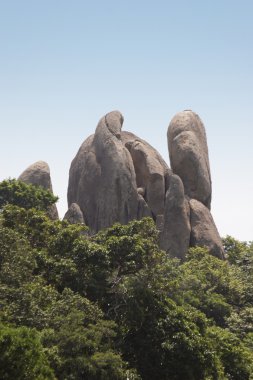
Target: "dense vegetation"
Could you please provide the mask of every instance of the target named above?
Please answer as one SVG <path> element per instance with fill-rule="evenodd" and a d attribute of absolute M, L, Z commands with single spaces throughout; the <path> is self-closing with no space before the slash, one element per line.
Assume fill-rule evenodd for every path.
<path fill-rule="evenodd" d="M 195 248 L 190 250 L 186 261 L 182 263 L 167 256 L 157 245 L 158 234 L 152 220 L 148 218 L 123 226 L 118 224 L 91 237 L 83 225 L 71 225 L 64 221 L 51 221 L 47 216 L 47 210 L 57 199 L 43 189 L 8 179 L 0 184 L 0 378 L 22 380 L 52 379 L 69 380 L 87 379 L 92 380 L 157 380 L 222 380 L 229 379 L 240 380 L 253 379 L 253 245 L 239 242 L 229 236 L 223 240 L 228 260 L 224 262 L 212 256 L 203 248 Z"/>

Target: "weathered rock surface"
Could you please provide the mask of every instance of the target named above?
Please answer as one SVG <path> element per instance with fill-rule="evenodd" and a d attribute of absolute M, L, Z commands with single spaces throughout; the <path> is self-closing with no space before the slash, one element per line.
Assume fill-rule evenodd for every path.
<path fill-rule="evenodd" d="M 189 201 L 190 207 L 190 211 L 191 231 L 190 246 L 198 246 L 207 247 L 211 254 L 221 259 L 224 259 L 224 253 L 221 239 L 210 212 L 202 203 L 194 199 Z"/>
<path fill-rule="evenodd" d="M 85 224 L 83 214 L 78 204 L 74 203 L 73 202 L 70 206 L 63 219 L 68 221 L 71 224 Z"/>
<path fill-rule="evenodd" d="M 139 220 L 145 217 L 153 217 L 152 213 L 143 196 L 139 193 L 138 194 L 138 203 L 137 218 L 135 219 Z"/>
<path fill-rule="evenodd" d="M 40 186 L 48 190 L 52 191 L 52 186 L 49 166 L 46 162 L 42 161 L 38 161 L 31 165 L 20 175 L 18 179 L 21 181 L 26 183 Z"/>
<path fill-rule="evenodd" d="M 163 230 L 160 235 L 160 247 L 167 252 L 172 256 L 180 258 L 184 258 L 188 250 L 190 242 L 190 230 L 191 232 L 189 206 L 188 202 L 185 198 L 183 184 L 180 178 L 176 175 L 172 175 L 170 178 L 169 190 L 168 188 L 166 195 Z"/>
<path fill-rule="evenodd" d="M 132 158 L 136 175 L 137 187 L 143 189 L 143 196 L 151 211 L 154 218 L 164 213 L 165 197 L 168 184 L 168 177 L 172 174 L 166 163 L 155 149 L 145 141 L 136 136 L 132 133 L 123 131 L 121 134 L 122 141 L 130 153 Z"/>
<path fill-rule="evenodd" d="M 178 113 L 172 120 L 168 129 L 168 143 L 171 166 L 173 173 L 179 175 L 183 182 L 186 195 L 191 199 L 196 199 L 201 202 L 210 209 L 211 199 L 211 181 L 207 143 L 204 125 L 198 115 L 189 110 Z"/>
<path fill-rule="evenodd" d="M 28 184 L 32 184 L 38 186 L 40 186 L 47 190 L 53 191 L 50 173 L 50 169 L 48 164 L 46 162 L 42 161 L 38 161 L 31 165 L 19 176 L 18 180 L 19 180 Z M 51 219 L 58 219 L 58 213 L 56 205 L 52 205 L 49 210 L 48 213 Z"/>
<path fill-rule="evenodd" d="M 117 110 L 104 116 L 99 122 L 94 135 L 89 137 L 82 145 L 71 165 L 70 171 L 68 193 L 68 203 L 78 203 L 85 217 L 86 224 L 89 226 L 92 232 L 96 232 L 101 229 L 111 226 L 113 223 L 118 222 L 125 224 L 133 219 L 137 219 L 140 199 L 137 191 L 136 178 L 133 163 L 129 152 L 120 139 L 123 121 L 123 117 Z"/>
<path fill-rule="evenodd" d="M 173 172 L 169 168 L 158 152 L 150 144 L 131 133 L 122 131 L 123 117 L 117 110 L 104 116 L 99 122 L 94 135 L 87 138 L 80 148 L 70 167 L 68 193 L 69 210 L 64 217 L 72 222 L 85 222 L 92 234 L 117 222 L 125 224 L 131 220 L 149 216 L 153 218 L 160 233 L 160 247 L 173 256 L 184 259 L 189 247 L 197 245 L 205 246 L 217 257 L 223 258 L 222 243 L 209 210 L 211 202 L 211 182 L 207 144 L 204 126 L 199 117 L 193 111 L 185 111 L 178 114 L 172 119 L 168 131 L 168 143 L 171 162 Z"/>

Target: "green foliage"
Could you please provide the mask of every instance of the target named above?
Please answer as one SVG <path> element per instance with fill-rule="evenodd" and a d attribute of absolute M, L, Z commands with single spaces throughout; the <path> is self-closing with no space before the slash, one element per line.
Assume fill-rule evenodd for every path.
<path fill-rule="evenodd" d="M 180 287 L 182 291 L 183 301 L 189 303 L 203 312 L 208 318 L 212 318 L 217 324 L 224 327 L 225 323 L 225 319 L 229 316 L 232 311 L 233 307 L 241 305 L 244 292 L 244 285 L 240 274 L 236 268 L 228 265 L 228 263 L 210 255 L 206 249 L 200 248 L 190 248 L 187 260 L 181 267 L 181 283 Z"/>
<path fill-rule="evenodd" d="M 5 227 L 0 226 L 0 285 L 7 287 L 17 287 L 28 281 L 32 281 L 33 275 L 33 271 L 36 266 L 36 262 L 34 256 L 33 251 L 26 239 L 16 231 Z"/>
<path fill-rule="evenodd" d="M 71 312 L 62 322 L 56 330 L 45 330 L 43 338 L 44 343 L 48 348 L 47 352 L 53 367 L 56 371 L 57 378 L 64 379 L 81 379 L 85 378 L 92 379 L 108 379 L 116 380 L 125 379 L 125 373 L 127 366 L 122 360 L 121 356 L 112 349 L 112 343 L 116 335 L 116 324 L 110 321 L 99 321 L 95 324 L 89 324 L 84 329 L 81 312 Z"/>
<path fill-rule="evenodd" d="M 0 324 L 0 378 L 3 380 L 17 379 L 18 380 L 54 380 L 55 377 L 51 368 L 50 367 L 41 343 L 39 334 L 33 329 L 29 329 L 25 327 L 20 327 L 16 328 Z"/>
<path fill-rule="evenodd" d="M 13 205 L 6 205 L 2 211 L 2 225 L 19 233 L 20 235 L 25 237 L 33 248 L 41 248 L 46 247 L 51 235 L 55 233 L 57 229 L 57 223 L 53 223 L 48 219 L 47 215 L 43 212 L 34 208 L 30 209 L 21 208 L 17 206 Z"/>
<path fill-rule="evenodd" d="M 145 283 L 134 281 L 129 289 L 127 303 L 123 317 L 122 325 L 125 326 L 124 336 L 124 340 L 122 344 L 125 356 L 130 363 L 136 362 L 137 368 L 143 380 L 151 379 L 203 379 L 207 376 L 216 375 L 216 370 L 213 356 L 211 346 L 205 337 L 205 333 L 207 321 L 203 315 L 195 310 L 189 308 L 178 306 L 170 299 L 159 297 L 146 287 Z"/>
<path fill-rule="evenodd" d="M 214 326 L 208 330 L 208 336 L 212 342 L 213 348 L 219 361 L 226 379 L 241 380 L 245 380 L 249 379 L 253 372 L 253 353 L 249 350 L 245 346 L 236 335 L 225 329 L 222 329 Z"/>
<path fill-rule="evenodd" d="M 37 201 L 28 205 L 27 200 L 16 202 L 16 192 L 13 202 L 2 206 L 0 221 L 0 318 L 3 333 L 13 336 L 4 350 L 7 356 L 2 355 L 2 368 L 9 367 L 9 359 L 16 363 L 10 370 L 22 367 L 26 353 L 37 359 L 31 362 L 29 375 L 22 375 L 24 379 L 45 379 L 134 380 L 244 380 L 252 378 L 253 346 L 253 248 L 251 244 L 241 243 L 230 237 L 223 240 L 228 261 L 224 262 L 212 256 L 203 248 L 191 249 L 185 262 L 170 258 L 158 248 L 158 233 L 151 218 L 131 222 L 124 226 L 117 224 L 91 237 L 86 234 L 86 228 L 81 225 L 71 225 L 66 222 L 49 220 L 44 210 L 49 206 L 38 206 L 37 188 L 30 187 L 26 197 Z M 16 351 L 21 334 L 27 342 L 27 353 Z M 10 371 L 0 378 L 19 378 Z M 16 184 L 10 183 L 10 187 L 15 188 Z"/>
<path fill-rule="evenodd" d="M 50 191 L 46 190 L 41 187 L 25 183 L 21 181 L 14 179 L 8 179 L 0 182 L 0 209 L 4 207 L 5 205 L 10 204 L 18 206 L 22 208 L 28 209 L 33 208 L 46 211 L 50 206 L 56 202 L 58 198 L 53 195 Z"/>
<path fill-rule="evenodd" d="M 253 304 L 253 289 L 252 285 L 253 281 L 253 242 L 245 243 L 247 242 L 241 242 L 228 236 L 224 239 L 223 243 L 228 255 L 228 259 L 233 265 L 236 269 L 236 270 L 240 272 L 240 275 L 244 284 L 244 289 L 243 302 L 249 306 Z"/>
<path fill-rule="evenodd" d="M 223 244 L 224 250 L 229 262 L 232 264 L 236 264 L 237 262 L 241 260 L 242 256 L 248 249 L 248 244 L 245 242 L 241 242 L 237 240 L 230 236 L 226 236 L 226 238 L 223 238 Z"/>

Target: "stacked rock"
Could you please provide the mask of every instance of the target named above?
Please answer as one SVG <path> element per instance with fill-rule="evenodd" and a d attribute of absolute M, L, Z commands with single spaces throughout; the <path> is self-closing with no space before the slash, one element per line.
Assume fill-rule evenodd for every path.
<path fill-rule="evenodd" d="M 125 224 L 134 219 L 140 219 L 146 216 L 152 217 L 160 231 L 160 247 L 171 255 L 183 259 L 190 246 L 206 246 L 212 254 L 220 258 L 224 258 L 222 243 L 210 213 L 211 195 L 211 180 L 206 136 L 203 124 L 198 116 L 191 111 L 185 111 L 178 114 L 172 119 L 168 131 L 168 144 L 172 171 L 167 165 L 158 152 L 145 141 L 131 133 L 122 131 L 123 117 L 120 112 L 114 111 L 104 116 L 99 122 L 94 135 L 87 138 L 80 148 L 70 167 L 68 191 L 68 205 L 73 208 L 72 204 L 76 204 L 75 209 L 79 206 L 78 215 L 82 215 L 85 223 L 90 229 L 91 233 L 95 233 L 101 229 L 106 228 L 117 222 Z"/>
<path fill-rule="evenodd" d="M 188 210 L 190 229 L 190 235 L 187 229 L 183 227 L 187 232 L 181 234 L 178 227 L 178 231 L 186 243 L 187 236 L 189 236 L 189 246 L 206 246 L 212 254 L 222 259 L 224 258 L 222 242 L 210 212 L 212 188 L 206 135 L 204 126 L 201 120 L 197 114 L 189 110 L 178 113 L 173 119 L 169 126 L 167 135 L 169 152 L 172 171 L 181 178 L 183 185 L 180 191 L 184 194 L 185 203 L 189 204 L 184 208 Z M 170 243 L 166 237 L 166 223 L 170 225 L 169 216 L 165 219 L 164 230 L 161 235 L 161 244 L 170 251 Z M 170 209 L 171 200 L 167 201 L 166 208 Z M 185 244 L 185 251 L 181 250 L 183 257 L 187 251 Z M 176 251 L 173 250 L 172 254 L 176 255 Z"/>

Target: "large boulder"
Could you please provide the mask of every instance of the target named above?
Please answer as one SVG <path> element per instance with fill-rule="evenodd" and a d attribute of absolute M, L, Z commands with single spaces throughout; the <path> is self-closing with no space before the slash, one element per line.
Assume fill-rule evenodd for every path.
<path fill-rule="evenodd" d="M 171 166 L 173 173 L 177 174 L 183 181 L 185 193 L 190 199 L 196 199 L 201 202 L 210 209 L 211 199 L 211 180 L 206 135 L 204 126 L 201 120 L 197 114 L 189 110 L 187 110 L 177 114 L 172 120 L 168 129 L 168 144 Z"/>
<path fill-rule="evenodd" d="M 211 214 L 208 208 L 203 205 L 202 203 L 192 198 L 189 203 L 190 205 L 190 213 L 191 231 L 190 246 L 200 246 L 208 248 L 211 254 L 221 259 L 224 259 L 224 252 L 221 239 L 218 232 Z"/>
<path fill-rule="evenodd" d="M 185 198 L 183 184 L 179 176 L 173 174 L 170 178 L 169 188 L 167 191 L 166 196 L 164 218 L 163 227 L 160 236 L 160 247 L 172 256 L 184 259 L 189 247 L 190 241 L 190 230 L 191 232 L 189 206 L 188 202 Z"/>
<path fill-rule="evenodd" d="M 84 216 L 84 220 L 92 234 L 117 222 L 125 224 L 131 220 L 149 216 L 153 217 L 160 232 L 160 247 L 172 256 L 184 259 L 189 247 L 197 245 L 207 246 L 213 254 L 223 259 L 222 247 L 220 238 L 209 211 L 211 199 L 211 183 L 206 135 L 204 127 L 199 117 L 191 111 L 184 111 L 174 117 L 170 124 L 168 131 L 168 142 L 173 173 L 168 167 L 158 152 L 145 141 L 129 132 L 122 132 L 123 117 L 117 110 L 104 116 L 99 122 L 94 135 L 92 135 L 85 140 L 71 164 L 69 175 L 68 197 L 69 211 L 64 218 L 69 218 L 78 211 L 79 216 Z M 81 208 L 77 210 L 73 204 L 78 204 Z M 190 209 L 189 200 L 191 204 L 191 213 Z"/>
<path fill-rule="evenodd" d="M 165 197 L 171 171 L 159 153 L 149 144 L 132 133 L 128 132 L 122 132 L 121 135 L 122 141 L 130 153 L 133 161 L 136 177 L 137 187 L 143 190 L 143 196 L 151 211 L 154 219 L 156 220 L 157 216 L 164 214 Z"/>
<path fill-rule="evenodd" d="M 42 161 L 38 161 L 28 167 L 19 177 L 18 180 L 19 180 L 28 184 L 32 184 L 38 186 L 40 186 L 49 191 L 53 192 L 52 184 L 49 165 L 46 162 Z M 56 205 L 52 205 L 49 210 L 48 213 L 51 219 L 58 219 L 58 213 Z"/>
<path fill-rule="evenodd" d="M 46 162 L 42 161 L 37 161 L 31 165 L 19 176 L 18 180 L 19 180 L 26 183 L 35 185 L 43 187 L 44 189 L 52 191 L 52 185 L 49 166 Z"/>
<path fill-rule="evenodd" d="M 139 217 L 138 210 L 144 209 L 143 204 L 140 205 L 140 200 L 143 203 L 143 198 L 138 194 L 134 167 L 131 156 L 128 150 L 121 141 L 121 130 L 123 122 L 123 117 L 117 110 L 104 116 L 99 122 L 94 135 L 90 136 L 82 145 L 72 163 L 70 169 L 69 175 L 68 198 L 68 204 L 78 203 L 85 217 L 86 224 L 90 227 L 91 232 L 96 232 L 111 225 L 116 222 L 124 224 Z"/>
<path fill-rule="evenodd" d="M 63 219 L 68 221 L 71 224 L 85 224 L 83 214 L 78 204 L 74 203 L 73 202 L 70 206 Z"/>

